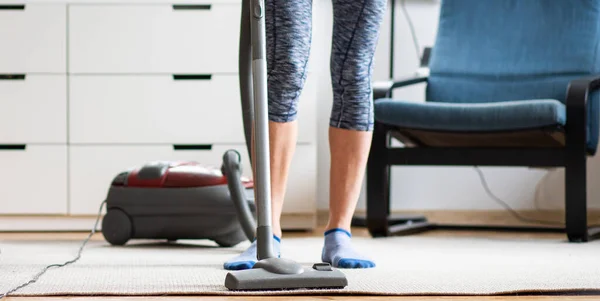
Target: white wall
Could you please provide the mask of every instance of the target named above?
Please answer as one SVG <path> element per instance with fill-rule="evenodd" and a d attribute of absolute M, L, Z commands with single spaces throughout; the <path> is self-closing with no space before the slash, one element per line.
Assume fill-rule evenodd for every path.
<path fill-rule="evenodd" d="M 470 209 L 493 210 L 502 208 L 487 196 L 474 169 L 469 167 L 394 167 L 392 171 L 392 196 L 394 210 L 437 209 Z M 548 209 L 563 208 L 564 197 L 563 170 L 550 171 L 521 168 L 482 168 L 493 192 L 515 209 Z M 314 11 L 312 64 L 316 70 L 314 76 L 319 76 L 318 145 L 318 209 L 328 209 L 329 177 L 329 155 L 327 129 L 332 98 L 331 83 L 329 76 L 329 61 L 332 20 L 331 0 L 314 0 Z M 413 21 L 418 39 L 421 47 L 432 46 L 435 38 L 439 9 L 439 0 L 407 0 L 406 7 Z M 418 62 L 407 22 L 398 4 L 396 19 L 396 61 L 395 68 L 396 76 L 409 75 L 417 68 Z M 374 79 L 387 79 L 389 70 L 389 11 L 382 29 L 376 58 Z M 590 161 L 589 202 L 591 207 L 600 207 L 600 189 L 594 189 L 590 187 L 600 176 L 600 158 Z M 400 90 L 393 96 L 397 98 L 420 101 L 424 98 L 424 85 L 412 88 Z M 364 209 L 364 190 L 357 209 Z"/>

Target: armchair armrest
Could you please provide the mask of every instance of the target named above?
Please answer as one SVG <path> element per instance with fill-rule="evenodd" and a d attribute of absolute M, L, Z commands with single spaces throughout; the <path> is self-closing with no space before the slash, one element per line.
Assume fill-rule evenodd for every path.
<path fill-rule="evenodd" d="M 412 85 L 423 82 L 427 82 L 428 78 L 427 76 L 414 76 L 412 77 L 407 77 L 407 78 L 391 80 L 375 82 L 373 84 L 373 96 L 375 100 L 382 98 L 390 97 L 393 89 L 407 86 Z"/>
<path fill-rule="evenodd" d="M 587 140 L 587 109 L 588 97 L 591 92 L 600 88 L 600 75 L 596 75 L 577 79 L 570 82 L 567 90 L 566 105 L 566 113 L 567 117 L 566 126 L 566 132 L 567 148 L 571 148 L 575 151 L 584 151 Z"/>

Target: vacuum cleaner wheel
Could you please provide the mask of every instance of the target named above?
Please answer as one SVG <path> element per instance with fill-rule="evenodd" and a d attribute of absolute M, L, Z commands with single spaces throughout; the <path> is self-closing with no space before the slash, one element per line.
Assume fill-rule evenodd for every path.
<path fill-rule="evenodd" d="M 127 214 L 121 210 L 117 209 L 109 209 L 106 215 L 103 219 L 102 226 L 102 232 L 104 237 L 110 244 L 115 245 L 125 245 L 132 235 L 132 224 L 131 220 Z"/>

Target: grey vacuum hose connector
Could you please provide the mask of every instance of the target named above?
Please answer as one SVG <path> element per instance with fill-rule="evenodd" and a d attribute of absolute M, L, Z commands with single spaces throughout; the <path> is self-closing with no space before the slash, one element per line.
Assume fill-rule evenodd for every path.
<path fill-rule="evenodd" d="M 238 219 L 246 236 L 250 242 L 254 241 L 256 236 L 255 232 L 257 227 L 254 221 L 254 217 L 250 209 L 248 201 L 246 197 L 245 188 L 241 182 L 242 171 L 241 158 L 239 152 L 232 150 L 228 150 L 223 156 L 222 172 L 226 177 L 230 195 L 236 209 Z"/>

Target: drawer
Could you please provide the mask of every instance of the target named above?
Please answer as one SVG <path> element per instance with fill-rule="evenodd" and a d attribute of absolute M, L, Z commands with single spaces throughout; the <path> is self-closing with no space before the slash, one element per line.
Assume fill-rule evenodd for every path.
<path fill-rule="evenodd" d="M 61 146 L 57 145 L 3 145 L 0 151 L 0 164 L 2 168 L 0 175 L 0 214 L 67 214 L 67 149 L 66 145 Z"/>
<path fill-rule="evenodd" d="M 72 75 L 70 79 L 70 99 L 69 106 L 70 128 L 70 138 L 72 143 L 108 143 L 125 144 L 148 143 L 215 143 L 245 143 L 238 77 L 234 75 L 213 75 L 210 79 L 188 80 L 176 80 L 171 76 L 126 76 Z M 303 96 L 300 107 L 302 121 L 299 132 L 299 142 L 312 142 L 315 135 L 314 84 L 309 84 Z"/>
<path fill-rule="evenodd" d="M 67 84 L 65 75 L 27 75 L 23 77 L 17 77 L 12 79 L 0 78 L 0 129 L 0 143 L 66 143 L 67 138 Z"/>
<path fill-rule="evenodd" d="M 120 146 L 108 145 L 102 146 L 80 145 L 70 145 L 70 214 L 95 214 L 98 210 L 100 204 L 105 198 L 112 180 L 119 173 L 133 167 L 138 167 L 148 162 L 160 160 L 191 160 L 206 165 L 220 168 L 223 154 L 229 149 L 237 149 L 242 155 L 243 175 L 251 177 L 251 170 L 245 145 L 213 145 L 211 150 L 176 150 L 171 146 Z M 299 146 L 297 150 L 290 176 L 289 195 L 285 209 L 294 212 L 314 212 L 316 189 L 316 148 L 312 146 Z"/>
<path fill-rule="evenodd" d="M 171 4 L 141 5 L 70 5 L 69 10 L 69 45 L 70 73 L 77 73 L 230 73 L 238 71 L 238 58 L 241 3 L 220 3 L 191 6 L 199 9 L 175 9 Z"/>
<path fill-rule="evenodd" d="M 32 4 L 10 5 L 0 4 L 5 9 L 0 9 L 0 40 L 3 44 L 0 48 L 0 73 L 66 73 L 66 4 Z"/>

